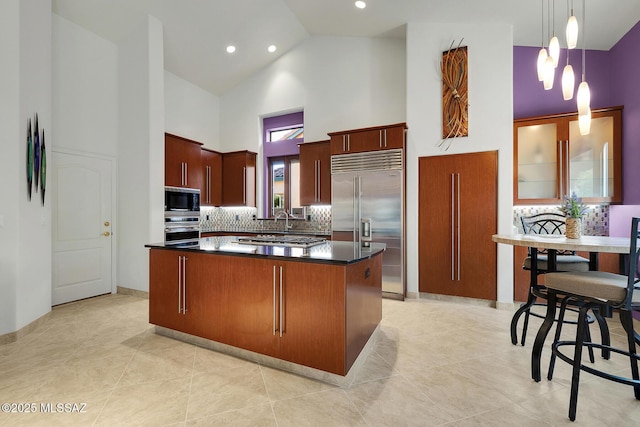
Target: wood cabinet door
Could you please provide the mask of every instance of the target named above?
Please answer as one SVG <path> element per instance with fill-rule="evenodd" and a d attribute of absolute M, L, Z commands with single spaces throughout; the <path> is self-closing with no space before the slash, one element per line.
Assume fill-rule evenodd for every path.
<path fill-rule="evenodd" d="M 330 153 L 331 155 L 348 153 L 346 139 L 346 134 L 338 134 L 330 136 Z"/>
<path fill-rule="evenodd" d="M 328 141 L 317 142 L 300 144 L 300 202 L 303 206 L 308 205 L 327 204 L 331 204 L 331 189 L 330 142 Z"/>
<path fill-rule="evenodd" d="M 235 152 L 233 153 L 224 153 L 222 157 L 222 206 L 256 206 L 256 157 L 255 153 L 245 152 Z"/>
<path fill-rule="evenodd" d="M 419 291 L 494 300 L 497 296 L 497 249 L 490 237 L 497 232 L 497 152 L 485 152 L 445 156 L 423 157 L 419 159 Z"/>
<path fill-rule="evenodd" d="M 200 148 L 201 144 L 181 137 L 169 134 L 165 134 L 165 185 L 168 186 L 194 188 L 200 188 L 202 179 Z"/>
<path fill-rule="evenodd" d="M 278 356 L 279 335 L 277 330 L 278 326 L 279 294 L 279 269 L 274 260 L 239 257 L 225 257 L 235 282 L 229 284 L 229 294 L 227 314 L 227 319 L 229 326 L 229 344 L 244 349 L 276 357 Z"/>
<path fill-rule="evenodd" d="M 402 126 L 395 126 L 384 129 L 383 132 L 385 133 L 383 136 L 383 149 L 396 149 L 405 147 L 405 129 L 404 125 Z"/>
<path fill-rule="evenodd" d="M 201 205 L 220 206 L 222 202 L 222 158 L 221 154 L 213 151 L 203 149 L 201 152 L 202 162 L 202 175 L 201 198 Z"/>
<path fill-rule="evenodd" d="M 188 254 L 183 252 L 156 250 L 151 249 L 149 255 L 150 259 L 149 270 L 150 274 L 149 281 L 149 322 L 153 324 L 180 331 L 185 331 L 185 317 L 180 310 L 182 306 L 181 301 L 182 295 L 179 262 L 180 264 L 180 257 Z"/>
<path fill-rule="evenodd" d="M 283 287 L 282 292 L 280 358 L 288 361 L 343 375 L 345 364 L 345 304 L 344 267 L 321 264 L 298 262 L 281 262 Z M 310 278 L 302 283 L 301 277 Z"/>

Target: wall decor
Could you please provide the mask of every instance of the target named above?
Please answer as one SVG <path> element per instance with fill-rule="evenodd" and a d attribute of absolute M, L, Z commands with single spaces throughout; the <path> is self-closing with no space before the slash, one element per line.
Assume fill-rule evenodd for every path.
<path fill-rule="evenodd" d="M 28 121 L 27 132 L 27 156 L 26 161 L 27 171 L 27 185 L 28 199 L 31 200 L 32 188 L 33 177 L 34 155 L 33 143 L 32 136 L 31 119 L 29 117 Z"/>
<path fill-rule="evenodd" d="M 40 150 L 41 150 L 40 159 L 40 178 L 41 198 L 42 204 L 44 207 L 45 201 L 46 177 L 46 165 L 47 167 L 46 159 L 45 136 L 44 129 L 42 129 L 42 134 Z"/>
<path fill-rule="evenodd" d="M 442 86 L 442 138 L 438 146 L 444 149 L 448 149 L 451 143 L 451 138 L 468 136 L 468 62 L 467 47 L 462 45 L 462 39 L 454 49 L 455 40 L 451 45 L 449 50 L 443 52 L 441 64 Z"/>
<path fill-rule="evenodd" d="M 27 130 L 27 148 L 26 152 L 27 184 L 27 192 L 29 201 L 31 201 L 33 191 L 37 192 L 40 187 L 42 205 L 44 206 L 45 200 L 46 178 L 46 153 L 44 129 L 42 129 L 41 137 L 37 112 L 33 121 L 33 128 L 31 118 L 28 119 Z"/>

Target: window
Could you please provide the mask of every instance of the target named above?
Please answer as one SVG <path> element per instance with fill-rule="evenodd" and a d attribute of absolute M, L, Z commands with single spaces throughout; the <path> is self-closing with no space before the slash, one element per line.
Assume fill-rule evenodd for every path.
<path fill-rule="evenodd" d="M 300 169 L 298 156 L 287 156 L 278 158 L 275 157 L 269 158 L 269 181 L 270 189 L 269 194 L 271 194 L 269 216 L 275 216 L 279 211 L 286 210 L 290 212 L 291 208 L 300 207 L 299 180 L 299 173 Z"/>
<path fill-rule="evenodd" d="M 304 142 L 303 112 L 289 114 L 265 118 L 263 120 L 263 127 L 264 143 L 263 147 L 264 183 L 263 188 L 264 200 L 262 213 L 266 217 L 272 217 L 283 209 L 290 212 L 292 208 L 300 207 L 299 180 L 300 172 L 298 144 Z"/>

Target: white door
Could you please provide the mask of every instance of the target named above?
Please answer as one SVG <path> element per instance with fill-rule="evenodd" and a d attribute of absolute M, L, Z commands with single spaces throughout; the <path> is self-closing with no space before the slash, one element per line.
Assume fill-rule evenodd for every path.
<path fill-rule="evenodd" d="M 112 292 L 112 185 L 112 160 L 58 152 L 53 151 L 52 197 L 53 209 L 53 281 L 52 304 L 55 305 Z"/>

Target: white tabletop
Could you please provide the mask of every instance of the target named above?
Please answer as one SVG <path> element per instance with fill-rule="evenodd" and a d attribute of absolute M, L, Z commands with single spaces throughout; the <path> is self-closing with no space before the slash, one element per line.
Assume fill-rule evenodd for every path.
<path fill-rule="evenodd" d="M 568 250 L 592 252 L 617 253 L 628 253 L 630 249 L 630 239 L 621 237 L 595 236 L 583 236 L 578 239 L 569 239 L 562 235 L 515 234 L 511 235 L 496 234 L 491 237 L 494 242 L 516 246 L 534 247 L 544 249 Z"/>

